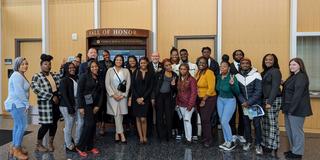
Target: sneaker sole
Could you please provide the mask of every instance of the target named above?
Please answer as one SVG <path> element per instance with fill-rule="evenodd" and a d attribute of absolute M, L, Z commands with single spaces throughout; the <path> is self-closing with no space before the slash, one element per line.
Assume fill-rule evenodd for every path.
<path fill-rule="evenodd" d="M 225 150 L 225 151 L 229 151 L 233 150 L 236 146 L 235 144 L 234 146 L 230 148 L 225 147 L 221 148 Z"/>

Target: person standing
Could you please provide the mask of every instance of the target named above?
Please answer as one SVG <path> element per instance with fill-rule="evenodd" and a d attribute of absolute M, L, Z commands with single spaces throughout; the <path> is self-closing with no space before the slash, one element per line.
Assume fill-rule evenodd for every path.
<path fill-rule="evenodd" d="M 120 141 L 125 144 L 127 143 L 126 136 L 125 138 L 123 127 L 123 115 L 129 114 L 128 113 L 128 94 L 130 89 L 131 81 L 130 74 L 128 70 L 129 69 L 124 68 L 124 57 L 121 55 L 116 55 L 114 59 L 114 67 L 108 69 L 105 79 L 105 84 L 107 92 L 107 114 L 114 116 L 116 130 L 115 137 L 115 141 L 118 142 Z"/>
<path fill-rule="evenodd" d="M 136 118 L 136 124 L 139 136 L 140 141 L 140 144 L 146 144 L 147 142 L 147 115 L 149 107 L 149 105 L 151 102 L 151 95 L 153 87 L 153 80 L 152 73 L 148 70 L 148 66 L 147 66 L 149 62 L 147 58 L 146 57 L 142 57 L 139 62 L 140 66 L 132 75 L 131 78 L 132 82 L 131 85 L 132 93 L 130 99 L 131 97 L 132 105 L 132 113 Z"/>
<path fill-rule="evenodd" d="M 36 151 L 45 152 L 49 151 L 52 152 L 54 151 L 53 141 L 56 133 L 57 127 L 57 123 L 60 117 L 59 104 L 59 96 L 58 91 L 60 80 L 60 75 L 51 72 L 51 60 L 54 58 L 50 55 L 42 54 L 40 63 L 41 67 L 41 72 L 35 74 L 32 78 L 31 87 L 33 91 L 37 96 L 37 101 L 39 113 L 39 122 L 41 126 L 38 131 L 37 140 Z M 42 145 L 42 141 L 44 137 L 49 130 L 49 142 L 48 149 Z"/>
<path fill-rule="evenodd" d="M 69 151 L 75 151 L 75 145 L 73 141 L 72 143 L 72 131 L 74 124 L 74 120 L 76 111 L 77 101 L 76 103 L 77 97 L 77 89 L 78 85 L 76 75 L 76 68 L 74 64 L 70 62 L 67 62 L 64 66 L 63 68 L 64 72 L 63 71 L 64 74 L 61 80 L 59 88 L 61 96 L 60 109 L 60 111 L 63 117 L 65 122 L 64 133 L 64 141 L 66 146 L 66 150 Z"/>
<path fill-rule="evenodd" d="M 174 47 L 172 47 L 170 51 L 170 60 L 172 64 L 173 71 L 177 74 L 179 74 L 180 56 L 179 58 L 179 56 L 178 49 Z"/>
<path fill-rule="evenodd" d="M 89 151 L 96 155 L 100 153 L 98 149 L 94 147 L 94 138 L 96 131 L 96 115 L 102 105 L 103 100 L 101 86 L 98 75 L 99 71 L 98 61 L 93 60 L 88 63 L 87 71 L 79 76 L 78 87 L 77 93 L 78 95 L 79 110 L 80 114 L 83 118 L 84 122 L 83 127 L 79 141 L 76 147 L 76 150 L 81 157 L 88 157 L 86 151 Z"/>
<path fill-rule="evenodd" d="M 203 142 L 205 147 L 210 147 L 212 143 L 213 139 L 212 132 L 211 117 L 213 113 L 216 109 L 216 102 L 217 98 L 216 96 L 215 85 L 216 79 L 213 71 L 208 68 L 208 60 L 206 57 L 202 56 L 197 59 L 197 63 L 199 70 L 196 75 L 198 91 L 198 106 L 201 119 L 201 125 L 203 133 Z"/>
<path fill-rule="evenodd" d="M 303 129 L 305 118 L 312 115 L 312 111 L 310 102 L 309 85 L 309 80 L 305 66 L 301 58 L 292 58 L 289 63 L 290 75 L 288 79 L 284 82 L 283 89 L 283 101 L 282 112 L 284 112 L 286 133 L 288 137 L 290 147 L 289 151 L 284 153 L 287 158 L 302 158 L 304 151 L 304 144 L 305 138 Z"/>
<path fill-rule="evenodd" d="M 229 56 L 223 54 L 220 69 L 220 75 L 218 75 L 216 89 L 218 93 L 217 104 L 218 115 L 219 115 L 221 125 L 225 142 L 223 144 L 219 145 L 219 148 L 221 148 L 225 150 L 231 150 L 235 148 L 236 146 L 234 142 L 233 141 L 232 132 L 230 127 L 229 122 L 233 115 L 235 111 L 236 107 L 236 96 L 238 96 L 240 91 L 237 80 L 234 76 L 230 74 L 229 70 L 230 70 Z"/>
<path fill-rule="evenodd" d="M 190 75 L 189 69 L 189 65 L 184 63 L 180 65 L 179 70 L 179 76 L 177 84 L 177 92 L 176 103 L 178 110 L 182 116 L 185 135 L 186 140 L 187 143 L 191 143 L 192 139 L 192 131 L 191 118 L 195 109 L 196 100 L 197 94 L 197 86 L 196 79 Z"/>
<path fill-rule="evenodd" d="M 14 61 L 13 72 L 9 79 L 8 92 L 8 96 L 4 103 L 6 111 L 10 112 L 11 116 L 12 116 L 14 125 L 13 124 L 12 139 L 12 146 L 9 151 L 10 155 L 14 156 L 15 158 L 24 160 L 29 158 L 26 152 L 22 149 L 22 143 L 24 135 L 25 130 L 27 127 L 27 111 L 30 106 L 29 101 L 29 94 L 30 86 L 29 81 L 25 78 L 25 73 L 28 69 L 28 62 L 25 58 L 21 57 L 17 57 Z"/>
<path fill-rule="evenodd" d="M 98 57 L 97 52 L 98 51 L 94 48 L 90 48 L 87 53 L 87 61 L 80 64 L 79 69 L 79 75 L 84 73 L 87 72 L 87 69 L 89 61 L 93 60 L 97 60 L 97 55 Z"/>
<path fill-rule="evenodd" d="M 240 73 L 236 74 L 236 77 L 239 83 L 240 91 L 238 98 L 241 103 L 241 107 L 243 107 L 243 110 L 248 109 L 251 107 L 260 106 L 261 106 L 262 100 L 262 92 L 261 81 L 262 79 L 260 73 L 258 73 L 256 69 L 252 67 L 251 60 L 247 58 L 243 58 L 240 62 Z M 246 151 L 250 150 L 252 144 L 251 125 L 251 121 L 253 121 L 254 129 L 255 127 L 255 148 L 256 154 L 262 154 L 263 152 L 261 145 L 262 140 L 261 139 L 262 134 L 261 127 L 261 117 L 255 117 L 251 120 L 248 115 L 243 115 L 244 127 L 244 134 L 246 141 L 246 142 L 243 146 L 243 150 Z"/>
<path fill-rule="evenodd" d="M 265 153 L 271 153 L 273 150 L 275 154 L 280 146 L 280 135 L 279 124 L 278 120 L 280 109 L 282 102 L 281 92 L 280 88 L 281 82 L 281 78 L 282 76 L 279 67 L 278 60 L 275 54 L 266 54 L 264 57 L 262 62 L 263 72 L 261 73 L 262 77 L 262 85 L 263 103 L 265 110 L 265 115 L 263 118 L 262 125 L 263 129 L 262 136 L 262 141 L 261 145 L 263 146 Z"/>

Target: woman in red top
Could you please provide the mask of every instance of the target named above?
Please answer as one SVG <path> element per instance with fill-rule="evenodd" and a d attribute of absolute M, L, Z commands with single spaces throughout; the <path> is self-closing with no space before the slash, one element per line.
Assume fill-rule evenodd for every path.
<path fill-rule="evenodd" d="M 196 104 L 197 90 L 197 86 L 195 78 L 192 77 L 189 72 L 189 65 L 187 64 L 181 64 L 179 68 L 179 79 L 177 84 L 178 92 L 176 100 L 177 108 L 178 106 L 179 115 L 183 118 L 185 134 L 187 142 L 187 143 L 191 143 L 192 133 L 191 117 L 194 110 L 195 102 Z"/>

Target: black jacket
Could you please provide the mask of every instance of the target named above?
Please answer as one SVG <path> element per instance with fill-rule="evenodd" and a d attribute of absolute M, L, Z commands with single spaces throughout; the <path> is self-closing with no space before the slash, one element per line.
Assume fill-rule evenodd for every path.
<path fill-rule="evenodd" d="M 145 76 L 143 80 L 142 77 L 142 72 L 138 69 L 136 69 L 131 76 L 131 86 L 132 92 L 131 90 L 132 96 L 132 100 L 136 100 L 138 98 L 143 97 L 145 101 L 149 101 L 150 97 L 151 99 L 151 94 L 153 90 L 153 77 L 151 72 L 149 71 L 145 73 Z"/>
<path fill-rule="evenodd" d="M 282 75 L 281 74 L 280 70 L 277 68 L 271 68 L 264 72 L 262 74 L 262 83 L 263 99 L 266 99 L 268 104 L 272 105 L 276 97 L 281 97 L 281 92 L 280 88 Z"/>
<path fill-rule="evenodd" d="M 163 69 L 163 64 L 159 62 L 158 65 L 158 71 L 155 71 L 154 66 L 153 68 L 153 64 L 151 61 L 148 65 L 148 71 L 151 71 L 151 73 L 155 74 L 162 71 L 164 68 Z"/>
<path fill-rule="evenodd" d="M 160 89 L 164 80 L 165 72 L 163 69 L 162 71 L 155 74 L 154 79 L 154 83 L 153 94 L 155 97 L 156 98 L 160 93 Z M 171 85 L 171 90 L 170 92 L 172 100 L 175 99 L 177 92 L 177 87 L 178 77 L 176 73 L 172 71 L 173 77 L 175 77 L 176 82 L 174 86 Z"/>
<path fill-rule="evenodd" d="M 287 114 L 291 114 L 291 115 L 303 117 L 312 115 L 312 111 L 310 102 L 309 85 L 309 80 L 307 74 L 301 72 L 297 72 L 299 73 L 292 75 L 285 81 L 283 89 L 283 104 L 282 109 L 283 113 Z"/>
<path fill-rule="evenodd" d="M 236 77 L 239 83 L 240 93 L 238 97 L 238 98 L 242 105 L 242 103 L 247 102 L 249 103 L 249 106 L 251 106 L 255 104 L 261 105 L 262 103 L 262 92 L 261 81 L 262 79 L 260 73 L 259 74 L 255 68 L 253 68 L 247 75 L 241 73 L 236 74 Z"/>
<path fill-rule="evenodd" d="M 78 96 L 79 108 L 82 108 L 88 106 L 86 103 L 85 99 L 85 95 L 87 95 L 91 94 L 93 99 L 93 104 L 89 105 L 90 106 L 94 106 L 101 107 L 103 102 L 103 96 L 104 96 L 98 79 L 96 80 L 92 77 L 91 73 L 83 73 L 85 74 L 81 74 L 78 83 L 78 90 L 77 92 Z"/>
<path fill-rule="evenodd" d="M 213 71 L 216 77 L 218 76 L 220 72 L 220 68 L 218 62 L 214 59 L 210 57 L 210 66 L 208 66 L 209 69 Z"/>
<path fill-rule="evenodd" d="M 59 90 L 61 95 L 60 102 L 60 106 L 63 107 L 67 107 L 68 113 L 70 114 L 74 114 L 75 112 L 75 108 L 76 108 L 75 104 L 74 87 L 74 83 L 72 79 L 68 77 L 63 77 L 60 82 Z"/>
<path fill-rule="evenodd" d="M 239 71 L 239 69 L 238 71 L 235 65 L 235 63 L 231 63 L 230 66 L 230 74 L 235 75 L 240 72 Z"/>

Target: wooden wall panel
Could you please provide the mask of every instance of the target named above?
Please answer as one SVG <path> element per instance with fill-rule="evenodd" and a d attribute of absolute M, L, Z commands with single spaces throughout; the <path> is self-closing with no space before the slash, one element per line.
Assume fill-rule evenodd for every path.
<path fill-rule="evenodd" d="M 298 32 L 320 32 L 320 9 L 319 11 L 320 1 L 318 0 L 298 0 L 298 24 L 297 28 Z"/>

